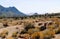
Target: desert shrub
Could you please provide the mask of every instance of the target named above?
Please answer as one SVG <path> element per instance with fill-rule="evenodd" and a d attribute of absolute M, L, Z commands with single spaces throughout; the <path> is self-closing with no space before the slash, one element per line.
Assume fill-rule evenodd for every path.
<path fill-rule="evenodd" d="M 44 39 L 52 39 L 49 37 L 44 37 Z"/>
<path fill-rule="evenodd" d="M 28 34 L 24 34 L 24 36 L 22 36 L 26 39 L 29 39 L 30 35 Z"/>
<path fill-rule="evenodd" d="M 10 37 L 5 38 L 7 39 L 14 39 L 14 38 L 10 36 Z"/>
<path fill-rule="evenodd" d="M 17 37 L 18 32 L 14 32 L 12 35 L 12 37 Z"/>
<path fill-rule="evenodd" d="M 35 39 L 40 39 L 40 36 L 36 36 Z"/>
<path fill-rule="evenodd" d="M 36 28 L 28 29 L 28 33 L 31 34 L 36 33 L 34 32 L 39 32 L 39 30 L 40 32 L 39 27 L 34 27 Z"/>
<path fill-rule="evenodd" d="M 17 37 L 20 38 L 21 36 L 20 32 L 19 34 L 18 32 Z"/>
<path fill-rule="evenodd" d="M 34 29 L 30 29 L 27 31 L 30 35 L 34 33 Z"/>
<path fill-rule="evenodd" d="M 36 39 L 34 38 L 36 37 L 38 33 L 33 33 L 31 36 L 32 39 Z"/>
<path fill-rule="evenodd" d="M 39 22 L 37 19 L 35 22 Z M 39 25 L 40 25 L 40 24 L 39 23 Z"/>
<path fill-rule="evenodd" d="M 0 37 L 5 38 L 6 38 L 7 34 L 8 36 L 8 32 L 9 31 L 5 30 L 4 31 L 0 33 Z"/>
<path fill-rule="evenodd" d="M 56 34 L 60 34 L 60 31 L 57 31 Z"/>
<path fill-rule="evenodd" d="M 3 23 L 4 28 L 5 27 L 8 27 L 8 23 Z"/>
<path fill-rule="evenodd" d="M 0 37 L 3 38 L 7 37 L 6 36 L 5 34 L 1 33 L 0 32 Z"/>
<path fill-rule="evenodd" d="M 15 17 L 14 20 L 18 20 L 19 18 L 20 17 Z"/>
<path fill-rule="evenodd" d="M 43 24 L 41 23 L 37 24 L 40 26 Z"/>
<path fill-rule="evenodd" d="M 21 20 L 25 19 L 22 17 L 21 17 L 20 16 Z"/>
<path fill-rule="evenodd" d="M 36 32 L 32 34 L 31 37 L 33 39 L 43 39 L 44 37 L 43 33 L 39 32 Z"/>
<path fill-rule="evenodd" d="M 47 25 L 52 25 L 54 23 L 51 22 Z"/>
<path fill-rule="evenodd" d="M 4 28 L 3 23 L 0 23 L 0 29 Z"/>
<path fill-rule="evenodd" d="M 16 29 L 19 29 L 17 26 Z"/>
<path fill-rule="evenodd" d="M 18 36 L 18 38 L 25 38 L 22 36 Z"/>
<path fill-rule="evenodd" d="M 2 34 L 4 34 L 8 35 L 8 31 L 7 30 L 3 30 Z"/>
<path fill-rule="evenodd" d="M 48 23 L 44 23 L 44 26 L 48 25 L 46 24 Z"/>
<path fill-rule="evenodd" d="M 51 29 L 50 30 L 54 29 L 55 26 L 53 25 L 49 25 L 48 24 L 47 29 Z"/>
<path fill-rule="evenodd" d="M 41 26 L 40 29 L 40 31 L 42 31 L 46 29 L 46 26 Z"/>
<path fill-rule="evenodd" d="M 56 29 L 56 34 L 60 34 L 60 26 L 57 31 Z"/>
<path fill-rule="evenodd" d="M 52 28 L 52 30 L 47 30 L 45 34 L 43 35 L 45 35 L 45 39 L 49 39 L 48 38 L 50 39 L 55 37 L 55 32 Z"/>
<path fill-rule="evenodd" d="M 22 30 L 20 34 L 24 34 L 28 32 L 26 30 Z"/>
<path fill-rule="evenodd" d="M 24 25 L 26 26 L 25 29 L 27 32 L 28 30 L 29 29 L 35 28 L 33 24 L 29 23 L 30 24 Z"/>
<path fill-rule="evenodd" d="M 36 27 L 32 30 L 35 32 L 39 32 L 40 31 L 39 28 L 40 27 Z"/>

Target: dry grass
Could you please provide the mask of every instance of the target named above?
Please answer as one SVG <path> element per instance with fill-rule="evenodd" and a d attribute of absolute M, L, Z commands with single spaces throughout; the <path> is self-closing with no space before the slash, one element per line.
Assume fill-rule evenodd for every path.
<path fill-rule="evenodd" d="M 54 17 L 54 18 L 35 18 L 35 19 L 29 18 L 29 19 L 23 19 L 23 20 L 18 19 L 18 20 L 14 20 L 14 19 L 0 19 L 0 27 L 2 28 L 0 29 L 0 33 L 2 33 L 2 35 L 1 35 L 3 37 L 3 36 L 6 36 L 7 39 L 15 39 L 12 37 L 12 35 L 16 35 L 17 38 L 19 36 L 22 35 L 22 34 L 20 34 L 21 31 L 26 29 L 24 29 L 27 25 L 30 26 L 32 24 L 32 26 L 34 26 L 35 28 L 30 28 L 30 29 L 29 28 L 26 34 L 23 34 L 25 37 L 27 37 L 27 39 L 30 37 L 30 34 L 32 39 L 35 39 L 35 37 L 39 35 L 41 37 L 41 39 L 44 39 L 44 37 L 46 37 L 48 33 L 48 36 L 56 36 L 55 38 L 52 39 L 60 39 L 59 37 L 60 36 L 59 34 L 58 35 L 56 34 L 57 31 L 60 30 L 60 19 L 59 18 L 56 18 Z M 40 31 L 40 29 L 39 29 L 41 26 L 44 26 L 45 23 L 48 23 L 46 24 L 46 30 Z M 38 25 L 39 23 L 42 23 L 43 25 Z M 8 35 L 5 34 L 5 32 L 7 32 L 8 31 Z M 4 27 L 4 25 L 8 25 L 8 26 Z M 15 33 L 15 32 L 18 32 L 18 34 Z M 52 23 L 52 24 L 49 24 L 49 23 Z M 30 25 L 27 24 L 30 24 Z M 58 29 L 58 30 L 55 30 Z M 8 30 L 6 31 L 6 30 Z M 5 31 L 4 30 L 5 30 Z M 28 36 L 28 37 L 27 36 Z"/>

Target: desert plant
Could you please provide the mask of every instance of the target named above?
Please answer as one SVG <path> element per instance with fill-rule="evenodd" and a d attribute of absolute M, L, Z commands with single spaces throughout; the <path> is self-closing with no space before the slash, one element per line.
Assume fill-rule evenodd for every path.
<path fill-rule="evenodd" d="M 34 33 L 34 29 L 30 29 L 27 31 L 30 35 Z"/>
<path fill-rule="evenodd" d="M 28 32 L 26 30 L 22 30 L 20 33 L 20 34 L 24 34 Z"/>
<path fill-rule="evenodd" d="M 38 29 L 40 29 L 40 31 L 42 31 L 46 29 L 46 26 L 42 26 Z"/>
<path fill-rule="evenodd" d="M 12 35 L 12 37 L 17 37 L 18 32 L 14 32 Z"/>
<path fill-rule="evenodd" d="M 56 34 L 60 34 L 60 26 L 56 31 L 55 29 L 56 33 Z"/>
<path fill-rule="evenodd" d="M 10 36 L 10 37 L 5 38 L 7 39 L 14 39 L 14 38 Z"/>
<path fill-rule="evenodd" d="M 53 29 L 51 30 L 48 29 L 44 35 L 45 35 L 45 38 L 49 38 L 50 39 L 55 37 L 55 31 Z"/>
<path fill-rule="evenodd" d="M 7 34 L 8 36 L 8 32 L 9 31 L 5 30 L 0 33 L 0 37 L 5 38 L 6 38 Z"/>
<path fill-rule="evenodd" d="M 41 32 L 36 32 L 32 34 L 31 37 L 33 39 L 43 39 L 44 37 L 43 33 Z"/>
<path fill-rule="evenodd" d="M 4 23 L 3 24 L 4 27 L 8 27 L 8 23 L 6 22 Z"/>
<path fill-rule="evenodd" d="M 30 29 L 35 28 L 33 24 L 29 23 L 26 25 L 24 26 L 26 26 L 25 29 L 27 32 L 29 28 Z"/>

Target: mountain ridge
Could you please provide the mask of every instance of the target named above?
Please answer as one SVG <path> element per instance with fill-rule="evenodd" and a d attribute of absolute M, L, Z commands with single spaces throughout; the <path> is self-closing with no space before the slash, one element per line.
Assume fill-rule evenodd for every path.
<path fill-rule="evenodd" d="M 0 16 L 3 17 L 3 16 L 8 17 L 22 17 L 27 15 L 22 12 L 16 9 L 18 8 L 14 7 L 8 7 L 6 8 L 0 5 Z"/>

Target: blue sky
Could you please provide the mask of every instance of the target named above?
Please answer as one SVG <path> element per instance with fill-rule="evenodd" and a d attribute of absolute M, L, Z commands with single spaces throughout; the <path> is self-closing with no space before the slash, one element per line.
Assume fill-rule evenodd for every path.
<path fill-rule="evenodd" d="M 36 12 L 40 14 L 49 13 L 47 12 L 51 13 L 56 12 L 60 12 L 60 0 L 0 0 L 0 5 L 5 6 L 3 7 L 8 7 L 12 6 L 10 7 L 14 6 L 20 11 L 26 14 L 32 14 Z"/>

